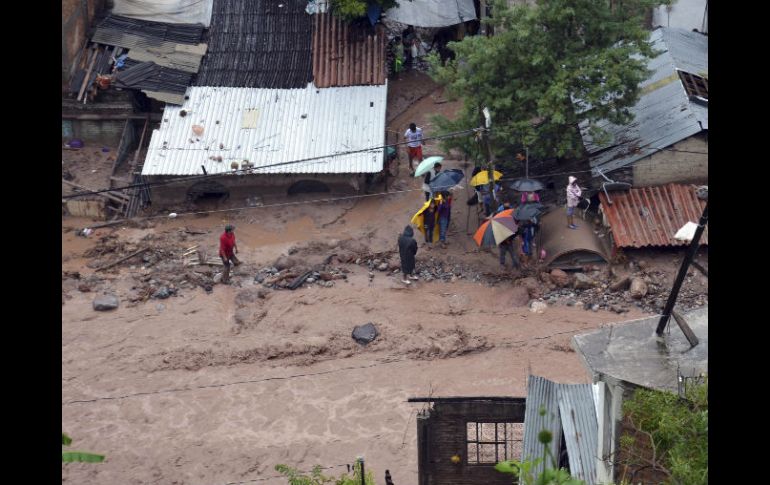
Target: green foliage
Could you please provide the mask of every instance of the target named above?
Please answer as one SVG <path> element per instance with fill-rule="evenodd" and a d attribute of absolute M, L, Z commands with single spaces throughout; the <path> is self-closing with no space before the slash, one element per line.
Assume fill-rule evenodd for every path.
<path fill-rule="evenodd" d="M 343 485 L 361 485 L 361 468 L 359 462 L 354 465 L 353 475 L 351 476 L 344 474 L 337 478 L 324 476 L 321 472 L 322 469 L 320 465 L 315 466 L 309 475 L 302 474 L 302 472 L 283 464 L 276 465 L 275 469 L 286 477 L 289 485 L 322 485 L 326 484 Z M 365 485 L 376 485 L 372 471 L 366 472 Z"/>
<path fill-rule="evenodd" d="M 315 466 L 309 475 L 302 474 L 299 471 L 284 464 L 279 464 L 275 466 L 275 470 L 287 477 L 289 485 L 322 485 L 332 483 L 334 479 L 329 477 L 324 476 L 321 472 L 321 466 L 319 465 Z"/>
<path fill-rule="evenodd" d="M 349 22 L 365 16 L 369 5 L 372 4 L 377 4 L 381 6 L 383 12 L 397 5 L 396 0 L 331 0 L 331 10 L 332 14 L 347 22 Z"/>
<path fill-rule="evenodd" d="M 91 453 L 75 451 L 62 451 L 62 462 L 84 462 L 95 463 L 102 462 L 105 458 L 105 456 Z M 62 433 L 62 446 L 67 446 L 72 443 L 72 439 L 64 433 Z"/>
<path fill-rule="evenodd" d="M 580 120 L 586 119 L 597 136 L 603 134 L 596 126 L 597 120 L 608 119 L 616 124 L 631 121 L 628 109 L 637 102 L 639 94 L 638 83 L 647 76 L 646 61 L 653 53 L 647 41 L 648 32 L 643 29 L 642 15 L 650 8 L 672 0 L 627 0 L 611 8 L 609 0 L 542 0 L 533 6 L 508 6 L 504 0 L 494 0 L 494 17 L 485 21 L 495 29 L 494 37 L 470 36 L 449 45 L 457 57 L 443 65 L 437 56 L 431 56 L 431 76 L 446 87 L 449 97 L 463 99 L 464 105 L 456 121 L 438 123 L 439 129 L 480 126 L 480 107 L 488 106 L 492 114 L 491 142 L 497 155 L 519 150 L 523 146 L 528 146 L 532 155 L 538 157 L 577 155 L 583 149 L 577 125 Z M 444 149 L 462 149 L 469 156 L 474 156 L 468 139 L 456 138 L 444 141 Z"/>
<path fill-rule="evenodd" d="M 652 464 L 649 457 L 640 455 L 635 446 L 637 440 L 627 434 L 621 437 L 620 446 L 632 460 L 639 460 L 634 464 L 652 465 L 668 474 L 669 478 L 666 483 L 673 485 L 700 485 L 708 482 L 708 381 L 689 390 L 685 400 L 671 393 L 642 389 L 637 390 L 632 398 L 623 404 L 624 415 L 635 429 L 652 440 L 654 455 Z"/>

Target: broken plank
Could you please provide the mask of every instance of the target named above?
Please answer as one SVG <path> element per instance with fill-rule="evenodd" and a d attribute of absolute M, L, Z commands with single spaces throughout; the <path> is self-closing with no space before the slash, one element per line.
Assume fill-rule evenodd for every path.
<path fill-rule="evenodd" d="M 146 247 L 139 250 L 127 256 L 107 265 L 95 269 L 95 272 L 102 271 L 108 269 L 117 265 L 142 253 L 150 249 Z"/>

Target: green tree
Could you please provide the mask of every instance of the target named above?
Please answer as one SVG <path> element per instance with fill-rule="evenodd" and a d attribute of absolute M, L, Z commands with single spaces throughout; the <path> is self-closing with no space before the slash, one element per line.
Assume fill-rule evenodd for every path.
<path fill-rule="evenodd" d="M 621 435 L 620 446 L 623 453 L 628 458 L 624 464 L 639 467 L 649 467 L 662 473 L 668 477 L 665 483 L 672 485 L 700 485 L 708 483 L 708 380 L 702 384 L 689 389 L 684 399 L 672 393 L 643 389 L 635 391 L 633 398 L 623 403 L 624 416 L 633 430 Z M 646 437 L 645 443 L 639 443 L 638 436 Z M 645 444 L 652 449 L 646 450 Z"/>
<path fill-rule="evenodd" d="M 324 476 L 321 472 L 322 469 L 320 465 L 315 466 L 309 475 L 304 474 L 296 469 L 283 464 L 276 465 L 275 469 L 286 477 L 289 485 L 323 485 L 327 484 L 342 485 L 361 485 L 361 467 L 359 462 L 356 462 L 353 469 L 353 476 L 348 476 L 347 474 L 343 474 L 338 478 Z M 366 472 L 365 485 L 376 485 L 372 471 Z"/>
<path fill-rule="evenodd" d="M 470 36 L 448 45 L 457 56 L 443 65 L 436 55 L 431 56 L 432 78 L 446 87 L 448 97 L 463 99 L 463 105 L 456 120 L 434 117 L 440 131 L 452 131 L 480 125 L 480 107 L 489 107 L 493 121 L 490 139 L 494 153 L 499 156 L 527 146 L 535 157 L 574 156 L 582 152 L 582 143 L 577 125 L 580 120 L 589 120 L 592 134 L 602 141 L 603 132 L 595 126 L 597 121 L 607 119 L 615 123 L 625 123 L 632 119 L 628 109 L 637 102 L 639 94 L 638 84 L 647 76 L 646 61 L 653 55 L 643 23 L 644 16 L 654 5 L 667 4 L 672 0 L 539 0 L 535 6 L 508 6 L 504 0 L 495 0 L 492 18 L 484 20 L 494 28 L 495 36 Z M 473 140 L 454 138 L 443 143 L 446 149 L 457 148 L 474 158 L 478 156 Z"/>
<path fill-rule="evenodd" d="M 383 12 L 397 5 L 396 0 L 331 0 L 331 10 L 332 14 L 348 22 L 365 16 L 369 5 L 372 4 L 380 5 Z"/>
<path fill-rule="evenodd" d="M 102 455 L 85 452 L 73 451 L 62 451 L 62 462 L 87 462 L 94 463 L 101 462 L 106 458 Z M 62 446 L 68 446 L 72 443 L 72 439 L 64 433 L 62 433 Z"/>

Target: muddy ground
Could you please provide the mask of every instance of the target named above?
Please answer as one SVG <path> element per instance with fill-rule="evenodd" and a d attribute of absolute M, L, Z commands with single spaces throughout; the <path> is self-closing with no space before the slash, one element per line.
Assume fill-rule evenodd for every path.
<path fill-rule="evenodd" d="M 62 429 L 74 438 L 77 448 L 106 454 L 104 464 L 69 464 L 62 467 L 63 483 L 185 484 L 284 483 L 273 469 L 281 462 L 307 470 L 318 463 L 337 475 L 361 453 L 380 484 L 386 468 L 398 484 L 417 483 L 416 412 L 422 407 L 405 402 L 411 396 L 482 395 L 525 395 L 528 372 L 563 382 L 590 382 L 587 374 L 570 344 L 571 336 L 616 321 L 643 317 L 645 304 L 615 291 L 619 303 L 598 305 L 592 292 L 600 293 L 622 273 L 670 281 L 672 255 L 637 254 L 611 268 L 585 268 L 599 286 L 584 290 L 558 286 L 533 264 L 518 272 L 500 271 L 496 254 L 479 250 L 468 234 L 478 223 L 459 193 L 446 250 L 426 250 L 419 234 L 418 271 L 422 278 L 409 287 L 400 282 L 395 244 L 398 235 L 424 200 L 418 182 L 401 166 L 397 193 L 331 202 L 312 202 L 319 197 L 309 194 L 292 200 L 307 203 L 281 207 L 154 219 L 96 230 L 88 239 L 76 233 L 93 222 L 69 217 L 62 220 Z M 223 224 L 234 223 L 243 265 L 236 268 L 232 285 L 217 284 L 216 250 Z M 427 114 L 452 107 L 436 92 L 418 100 L 388 123 L 402 131 L 411 119 L 423 125 Z M 352 327 L 373 322 L 381 335 L 366 347 L 351 339 Z M 119 297 L 119 309 L 95 313 L 91 301 L 104 292 Z M 696 273 L 684 287 L 701 296 L 708 286 Z M 543 314 L 530 311 L 530 301 L 540 298 L 549 304 Z M 301 276 L 310 276 L 294 290 L 285 288 Z M 465 168 L 457 161 L 447 160 L 446 168 Z M 144 251 L 110 268 L 105 267 L 139 251 Z M 635 261 L 646 259 L 641 269 Z"/>

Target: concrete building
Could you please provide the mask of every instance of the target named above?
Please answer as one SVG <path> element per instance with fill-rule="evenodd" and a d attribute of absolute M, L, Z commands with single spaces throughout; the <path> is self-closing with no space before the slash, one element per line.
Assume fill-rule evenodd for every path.
<path fill-rule="evenodd" d="M 616 462 L 623 421 L 622 404 L 638 387 L 680 393 L 687 379 L 698 377 L 708 372 L 708 307 L 703 307 L 685 315 L 686 321 L 701 342 L 692 348 L 672 318 L 670 332 L 659 339 L 654 333 L 660 317 L 653 317 L 612 325 L 590 333 L 574 336 L 572 345 L 583 360 L 597 387 L 594 395 L 598 419 L 598 438 L 596 458 L 596 483 L 613 483 L 616 475 Z"/>
<path fill-rule="evenodd" d="M 606 121 L 597 124 L 609 134 L 609 140 L 599 143 L 590 135 L 588 121 L 581 122 L 580 128 L 593 176 L 604 180 L 599 173 L 610 175 L 613 180 L 627 182 L 637 187 L 652 186 L 673 182 L 682 183 L 707 184 L 708 180 L 708 36 L 682 29 L 658 28 L 651 33 L 650 41 L 654 50 L 660 53 L 647 64 L 651 74 L 641 85 L 640 100 L 629 110 L 635 117 L 628 125 L 619 126 Z"/>

